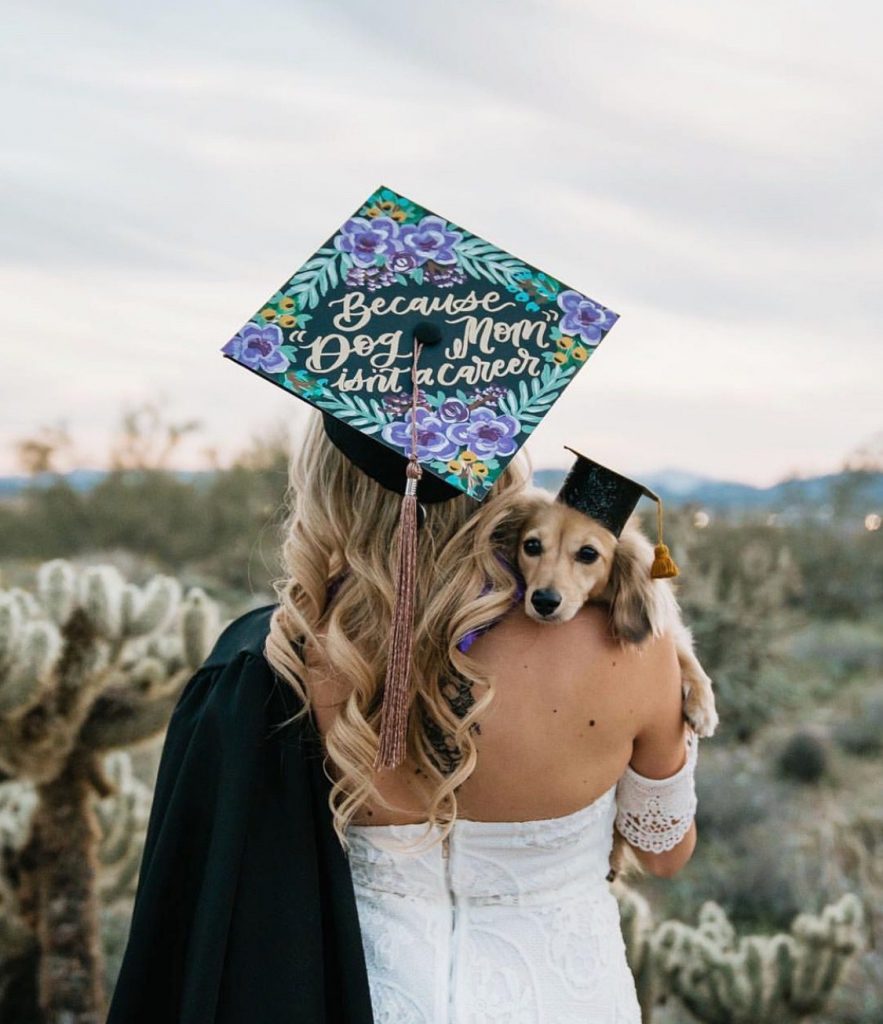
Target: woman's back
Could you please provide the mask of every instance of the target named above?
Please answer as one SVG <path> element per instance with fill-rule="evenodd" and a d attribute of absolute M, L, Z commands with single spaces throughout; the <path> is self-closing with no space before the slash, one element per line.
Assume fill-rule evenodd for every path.
<path fill-rule="evenodd" d="M 589 604 L 568 623 L 552 626 L 529 619 L 518 606 L 472 644 L 469 653 L 494 680 L 495 691 L 492 703 L 479 719 L 476 768 L 458 790 L 458 817 L 480 821 L 521 821 L 558 817 L 582 808 L 616 784 L 628 764 L 646 776 L 662 778 L 676 772 L 684 762 L 680 677 L 674 645 L 669 637 L 648 640 L 640 649 L 625 649 L 609 638 L 606 608 Z M 413 779 L 414 768 L 407 765 L 377 775 L 378 789 L 398 810 L 370 804 L 354 819 L 357 824 L 406 824 L 426 820 Z M 309 685 L 318 730 L 324 733 L 332 721 L 347 684 L 312 672 Z"/>
<path fill-rule="evenodd" d="M 459 815 L 443 844 L 432 843 L 408 780 L 414 769 L 382 773 L 380 791 L 403 808 L 397 813 L 375 807 L 348 829 L 350 861 L 376 1020 L 460 1024 L 497 1021 L 585 1021 L 609 1024 L 639 1024 L 640 1012 L 634 982 L 627 963 L 617 901 L 608 882 L 618 781 L 634 753 L 636 738 L 656 735 L 651 724 L 676 715 L 672 645 L 665 639 L 648 643 L 639 654 L 609 641 L 605 609 L 587 606 L 573 621 L 557 628 L 535 623 L 517 609 L 476 641 L 469 652 L 495 681 L 494 701 L 480 719 L 476 768 L 458 792 Z M 677 769 L 679 752 L 676 744 L 667 755 Z M 320 727 L 332 709 L 316 711 Z"/>

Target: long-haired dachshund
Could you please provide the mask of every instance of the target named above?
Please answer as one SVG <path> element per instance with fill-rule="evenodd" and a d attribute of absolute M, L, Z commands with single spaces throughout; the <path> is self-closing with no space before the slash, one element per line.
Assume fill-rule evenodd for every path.
<path fill-rule="evenodd" d="M 698 736 L 711 737 L 719 723 L 711 681 L 694 654 L 692 634 L 681 619 L 679 606 L 669 579 L 650 577 L 654 547 L 640 530 L 635 514 L 628 519 L 619 537 L 594 519 L 557 500 L 548 492 L 534 488 L 528 496 L 518 537 L 517 563 L 525 582 L 525 612 L 535 620 L 558 624 L 570 620 L 586 602 L 600 602 L 608 605 L 611 634 L 624 645 L 639 645 L 650 637 L 670 632 L 675 642 L 681 672 L 684 716 Z M 645 871 L 619 831 L 615 831 L 611 852 L 609 880 Z"/>
<path fill-rule="evenodd" d="M 641 531 L 635 514 L 627 521 L 619 538 L 591 517 L 557 500 L 549 493 L 538 488 L 531 491 L 518 540 L 517 564 L 525 581 L 525 612 L 535 620 L 550 623 L 562 623 L 571 619 L 586 602 L 600 602 L 609 606 L 611 634 L 624 645 L 639 645 L 649 637 L 669 633 L 675 641 L 682 677 L 684 716 L 699 737 L 710 737 L 719 723 L 711 681 L 694 654 L 692 633 L 681 619 L 680 609 L 670 579 L 651 579 L 650 570 L 654 555 L 653 546 Z"/>

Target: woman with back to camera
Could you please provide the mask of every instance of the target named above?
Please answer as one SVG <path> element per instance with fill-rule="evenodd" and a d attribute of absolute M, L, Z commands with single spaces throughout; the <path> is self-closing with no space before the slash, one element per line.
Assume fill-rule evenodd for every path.
<path fill-rule="evenodd" d="M 684 720 L 676 642 L 664 633 L 629 651 L 614 642 L 606 611 L 588 605 L 557 626 L 534 622 L 521 609 L 514 548 L 533 503 L 520 450 L 617 321 L 616 312 L 408 198 L 381 187 L 222 346 L 224 356 L 317 409 L 294 459 L 276 604 L 252 610 L 227 626 L 175 705 L 160 763 L 128 943 L 111 1009 L 110 1024 L 542 1024 L 639 1024 L 641 1015 L 609 876 L 619 862 L 623 829 L 648 871 L 670 876 L 690 858 L 695 842 L 693 772 L 698 748 Z M 630 501 L 613 475 L 592 480 L 583 511 L 615 531 Z M 636 560 L 619 544 L 619 572 L 634 579 L 625 604 L 643 623 L 647 579 L 634 576 Z"/>
<path fill-rule="evenodd" d="M 652 780 L 676 776 L 690 789 L 679 671 L 673 642 L 665 635 L 629 652 L 610 639 L 605 610 L 590 605 L 560 627 L 536 623 L 515 600 L 516 581 L 507 563 L 523 512 L 528 475 L 521 453 L 505 468 L 481 505 L 425 476 L 419 481 L 413 642 L 405 756 L 399 767 L 376 769 L 388 644 L 396 600 L 395 545 L 402 502 L 402 458 L 331 419 L 314 414 L 291 466 L 292 507 L 283 548 L 285 575 L 276 585 L 278 602 L 233 621 L 180 700 L 167 734 L 128 946 L 110 1021 L 403 1022 L 486 1022 L 638 1024 L 641 1016 L 608 876 L 620 781 L 627 767 Z M 666 853 L 633 849 L 646 871 L 669 878 L 689 860 L 697 839 L 693 820 L 683 837 Z M 459 640 L 493 622 L 463 654 Z"/>

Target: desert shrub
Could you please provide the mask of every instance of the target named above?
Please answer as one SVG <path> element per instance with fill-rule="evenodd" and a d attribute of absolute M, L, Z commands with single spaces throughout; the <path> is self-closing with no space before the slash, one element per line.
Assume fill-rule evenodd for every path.
<path fill-rule="evenodd" d="M 661 916 L 688 919 L 697 914 L 703 902 L 710 899 L 722 905 L 739 929 L 773 930 L 788 929 L 795 914 L 804 909 L 794 882 L 793 870 L 779 830 L 763 822 L 728 837 L 700 835 L 699 844 L 688 866 L 670 879 L 648 879 L 640 885 L 651 897 Z"/>
<path fill-rule="evenodd" d="M 794 625 L 791 605 L 802 584 L 789 550 L 778 533 L 760 525 L 732 527 L 723 522 L 710 529 L 694 531 L 687 544 L 688 564 L 678 593 L 685 619 L 692 631 L 698 657 L 713 680 L 721 719 L 720 737 L 746 742 L 793 697 L 786 675 L 784 660 L 778 648 Z"/>
<path fill-rule="evenodd" d="M 822 739 L 810 732 L 800 729 L 789 738 L 779 752 L 776 763 L 779 776 L 801 784 L 817 784 L 828 771 L 828 754 L 826 746 Z"/>
<path fill-rule="evenodd" d="M 755 832 L 755 842 L 744 847 L 741 856 L 733 858 L 730 872 L 719 880 L 719 902 L 726 907 L 733 923 L 781 928 L 789 927 L 793 917 L 803 909 L 794 887 L 787 861 L 783 858 L 776 829 L 759 841 Z"/>
<path fill-rule="evenodd" d="M 856 620 L 867 619 L 883 603 L 883 547 L 876 532 L 864 530 L 844 532 L 841 522 L 823 523 L 809 521 L 787 529 L 788 542 L 800 571 L 803 585 L 797 600 L 808 615 L 821 618 L 848 618 Z"/>
<path fill-rule="evenodd" d="M 838 682 L 842 682 L 859 673 L 883 670 L 883 632 L 878 621 L 855 622 L 840 620 L 813 621 L 795 635 L 790 645 L 790 652 L 793 657 Z"/>
<path fill-rule="evenodd" d="M 864 698 L 856 714 L 835 724 L 832 731 L 835 742 L 848 753 L 862 757 L 875 757 L 883 753 L 883 695 L 874 695 Z"/>
<path fill-rule="evenodd" d="M 768 779 L 743 769 L 734 770 L 729 758 L 725 762 L 718 765 L 703 765 L 696 773 L 697 807 L 696 820 L 699 833 L 705 838 L 728 839 L 748 827 L 766 819 L 776 805 L 776 786 Z"/>

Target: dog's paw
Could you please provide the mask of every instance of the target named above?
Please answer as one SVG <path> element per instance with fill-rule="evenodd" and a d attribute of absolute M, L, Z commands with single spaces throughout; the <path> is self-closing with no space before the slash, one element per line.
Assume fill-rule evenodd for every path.
<path fill-rule="evenodd" d="M 702 681 L 697 685 L 692 685 L 684 695 L 684 716 L 697 736 L 701 738 L 712 737 L 719 723 L 719 718 L 715 704 L 714 696 L 710 681 Z"/>

